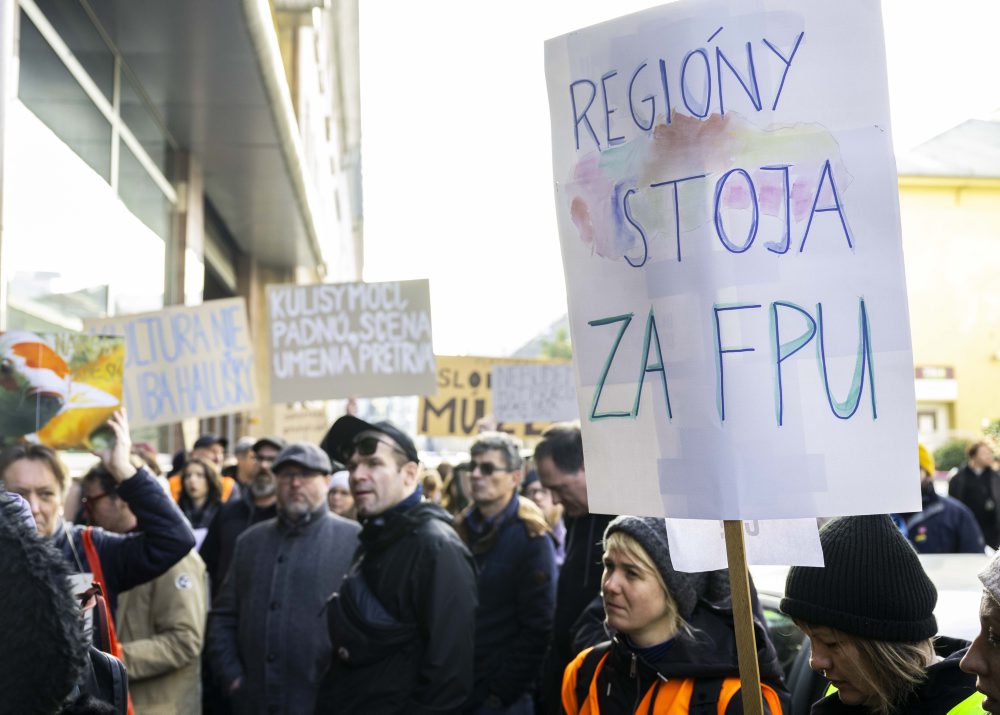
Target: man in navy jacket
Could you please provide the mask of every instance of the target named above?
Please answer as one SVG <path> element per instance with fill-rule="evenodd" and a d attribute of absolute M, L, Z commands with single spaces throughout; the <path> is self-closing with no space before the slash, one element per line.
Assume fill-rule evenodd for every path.
<path fill-rule="evenodd" d="M 476 612 L 474 692 L 469 704 L 469 712 L 533 713 L 532 694 L 552 630 L 557 574 L 554 549 L 544 515 L 532 501 L 517 495 L 523 473 L 522 461 L 516 442 L 503 432 L 482 434 L 471 450 L 471 496 L 474 503 L 456 518 L 456 530 L 470 548 L 478 567 L 479 604 Z"/>
<path fill-rule="evenodd" d="M 921 443 L 918 447 L 923 508 L 921 512 L 906 515 L 907 536 L 915 548 L 920 553 L 984 553 L 984 539 L 975 517 L 969 508 L 953 497 L 938 495 L 934 489 L 933 478 L 935 467 L 932 454 Z"/>

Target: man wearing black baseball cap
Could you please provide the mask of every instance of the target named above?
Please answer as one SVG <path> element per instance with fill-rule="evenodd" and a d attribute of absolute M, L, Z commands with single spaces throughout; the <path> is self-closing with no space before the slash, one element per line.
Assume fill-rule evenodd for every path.
<path fill-rule="evenodd" d="M 213 463 L 217 469 L 221 470 L 225 459 L 226 450 L 228 446 L 228 440 L 214 434 L 203 434 L 197 438 L 192 447 L 190 459 L 202 459 Z"/>
<path fill-rule="evenodd" d="M 316 713 L 366 713 L 453 712 L 461 709 L 470 696 L 473 682 L 473 640 L 477 594 L 474 561 L 452 527 L 450 515 L 439 506 L 421 500 L 419 456 L 411 438 L 388 421 L 371 423 L 346 414 L 335 422 L 321 444 L 331 459 L 347 464 L 350 486 L 362 529 L 359 548 L 347 578 L 328 604 L 327 612 L 334 657 L 318 694 Z"/>

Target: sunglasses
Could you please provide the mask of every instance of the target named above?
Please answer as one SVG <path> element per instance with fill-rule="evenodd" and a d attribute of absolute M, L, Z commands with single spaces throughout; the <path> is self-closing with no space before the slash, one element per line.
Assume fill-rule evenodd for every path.
<path fill-rule="evenodd" d="M 478 469 L 481 475 L 485 477 L 489 477 L 495 473 L 511 472 L 512 470 L 500 467 L 488 461 L 480 462 L 470 461 L 468 464 L 470 473 L 474 473 Z"/>
<path fill-rule="evenodd" d="M 345 452 L 343 461 L 348 462 L 353 454 L 356 453 L 363 457 L 367 457 L 373 455 L 376 451 L 379 443 L 383 444 L 406 457 L 410 457 L 400 447 L 389 441 L 373 436 L 365 436 L 357 439 L 352 442 L 350 448 Z"/>

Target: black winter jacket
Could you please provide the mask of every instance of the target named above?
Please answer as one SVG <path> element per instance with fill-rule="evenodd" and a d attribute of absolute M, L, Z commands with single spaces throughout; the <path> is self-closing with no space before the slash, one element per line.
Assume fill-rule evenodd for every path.
<path fill-rule="evenodd" d="M 391 713 L 446 713 L 458 711 L 471 695 L 473 682 L 473 641 L 477 600 L 475 567 L 472 557 L 451 526 L 451 515 L 432 503 L 406 501 L 380 516 L 363 522 L 359 548 L 351 574 L 328 605 L 328 621 L 334 656 L 317 698 L 317 713 L 381 715 Z"/>
<path fill-rule="evenodd" d="M 229 569 L 237 539 L 249 526 L 278 516 L 276 504 L 262 508 L 256 506 L 248 488 L 240 491 L 240 498 L 226 502 L 222 505 L 210 524 L 204 541 L 199 551 L 210 577 L 211 592 L 213 596 L 221 590 L 222 583 Z"/>
<path fill-rule="evenodd" d="M 545 713 L 561 713 L 560 688 L 564 669 L 577 652 L 573 647 L 579 643 L 575 629 L 577 621 L 594 599 L 599 597 L 602 577 L 603 535 L 607 525 L 616 517 L 609 515 L 589 514 L 581 517 L 567 518 L 566 557 L 560 570 L 557 590 L 552 639 L 543 668 L 541 689 Z"/>

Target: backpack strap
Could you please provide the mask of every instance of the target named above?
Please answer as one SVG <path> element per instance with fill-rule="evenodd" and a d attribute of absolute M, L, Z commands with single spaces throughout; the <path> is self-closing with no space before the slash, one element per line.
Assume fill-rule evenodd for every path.
<path fill-rule="evenodd" d="M 105 598 L 98 597 L 96 609 L 98 613 L 95 617 L 95 627 L 100 627 L 102 636 L 107 639 L 107 643 L 110 647 L 110 654 L 119 660 L 123 661 L 123 650 L 115 631 L 113 618 L 108 602 Z M 92 535 L 93 527 L 88 526 L 84 528 L 81 535 L 86 559 L 95 582 L 107 597 L 108 591 L 100 559 L 93 541 Z M 134 714 L 130 695 L 127 704 L 127 711 L 129 715 Z"/>
<path fill-rule="evenodd" d="M 689 709 L 690 715 L 716 715 L 718 702 L 724 681 L 724 678 L 696 678 L 690 700 Z"/>
<path fill-rule="evenodd" d="M 575 693 L 577 703 L 583 703 L 587 700 L 590 686 L 598 666 L 601 661 L 610 650 L 612 643 L 608 641 L 597 645 L 590 649 L 580 666 L 577 672 Z"/>

